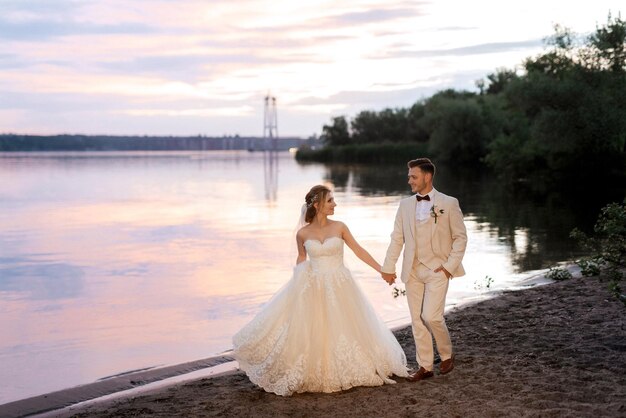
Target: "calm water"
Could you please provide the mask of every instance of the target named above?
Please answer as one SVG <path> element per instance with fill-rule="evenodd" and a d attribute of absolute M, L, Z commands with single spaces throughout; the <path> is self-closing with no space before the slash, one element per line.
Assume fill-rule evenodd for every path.
<path fill-rule="evenodd" d="M 240 152 L 146 152 L 142 153 L 42 153 L 0 154 L 0 376 L 0 403 L 94 381 L 99 378 L 139 368 L 180 363 L 205 358 L 230 348 L 230 336 L 257 312 L 265 301 L 289 279 L 296 256 L 293 236 L 304 194 L 313 184 L 326 183 L 333 187 L 338 205 L 335 218 L 346 222 L 360 243 L 382 262 L 399 199 L 409 194 L 404 166 L 366 167 L 299 165 L 289 153 L 272 154 Z M 567 235 L 574 225 L 589 229 L 603 200 L 580 206 L 558 194 L 531 197 L 511 195 L 492 180 L 440 167 L 435 187 L 459 198 L 469 231 L 469 245 L 464 262 L 468 275 L 451 282 L 448 301 L 451 306 L 485 292 L 485 275 L 494 279 L 491 289 L 514 287 L 527 273 L 578 255 Z M 347 251 L 347 264 L 383 319 L 391 324 L 407 320 L 408 310 L 404 298 L 393 298 L 391 289 L 370 269 Z"/>

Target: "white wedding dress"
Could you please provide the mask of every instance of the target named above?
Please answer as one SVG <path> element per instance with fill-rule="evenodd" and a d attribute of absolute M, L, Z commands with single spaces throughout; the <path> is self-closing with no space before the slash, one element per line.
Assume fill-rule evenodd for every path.
<path fill-rule="evenodd" d="M 323 242 L 308 239 L 304 244 L 310 259 L 297 265 L 291 279 L 279 290 L 250 323 L 245 326 L 233 337 L 234 357 L 253 383 L 270 392 L 285 396 L 302 392 L 335 392 L 357 386 L 375 386 L 395 382 L 388 377 L 392 375 L 407 376 L 406 357 L 395 337 L 377 315 L 343 263 L 344 241 L 339 237 L 332 237 Z"/>

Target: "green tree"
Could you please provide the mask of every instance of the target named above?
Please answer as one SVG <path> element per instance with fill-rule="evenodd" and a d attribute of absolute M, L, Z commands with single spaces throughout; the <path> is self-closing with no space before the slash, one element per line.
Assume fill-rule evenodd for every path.
<path fill-rule="evenodd" d="M 406 142 L 408 138 L 409 127 L 408 120 L 408 110 L 403 108 L 393 109 L 388 108 L 379 112 L 371 111 L 361 111 L 351 122 L 351 127 L 354 141 L 358 143 Z"/>
<path fill-rule="evenodd" d="M 331 125 L 324 125 L 322 131 L 322 135 L 324 142 L 328 145 L 335 146 L 346 145 L 352 142 L 351 141 L 350 134 L 348 128 L 348 123 L 345 116 L 340 116 L 336 117 L 333 117 Z"/>
<path fill-rule="evenodd" d="M 619 73 L 623 74 L 626 70 L 626 22 L 619 16 L 613 19 L 609 13 L 606 25 L 602 27 L 598 27 L 594 33 L 588 37 L 588 46 L 583 52 L 583 58 L 587 66 L 596 70 L 608 70 L 616 74 Z"/>
<path fill-rule="evenodd" d="M 413 142 L 426 143 L 429 139 L 430 135 L 429 133 L 420 122 L 425 115 L 425 104 L 420 101 L 411 106 L 408 112 L 407 130 L 407 141 Z"/>
<path fill-rule="evenodd" d="M 495 73 L 487 75 L 488 85 L 486 89 L 486 94 L 497 94 L 501 93 L 508 84 L 512 81 L 518 78 L 518 77 L 515 71 L 504 68 L 498 68 Z"/>
<path fill-rule="evenodd" d="M 428 133 L 429 151 L 431 155 L 444 162 L 450 161 L 465 165 L 480 165 L 487 149 L 487 145 L 493 138 L 494 134 L 493 123 L 490 112 L 486 111 L 484 103 L 479 101 L 475 93 L 446 90 L 436 94 L 426 101 L 424 114 L 419 123 L 422 129 Z"/>

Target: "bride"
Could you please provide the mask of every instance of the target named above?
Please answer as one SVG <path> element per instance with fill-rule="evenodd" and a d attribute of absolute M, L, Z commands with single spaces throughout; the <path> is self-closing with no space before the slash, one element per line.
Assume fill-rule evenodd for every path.
<path fill-rule="evenodd" d="M 366 250 L 358 244 L 344 223 L 328 219 L 336 206 L 332 192 L 326 186 L 319 185 L 313 187 L 306 195 L 303 209 L 306 225 L 297 231 L 296 237 L 298 252 L 297 263 L 292 277 L 270 300 L 251 322 L 242 328 L 233 338 L 234 356 L 251 381 L 269 392 L 284 396 L 304 392 L 335 392 L 357 386 L 377 386 L 386 383 L 396 383 L 389 376 L 407 376 L 406 359 L 404 352 L 387 326 L 380 320 L 343 263 L 343 249 L 344 243 L 364 262 L 380 273 L 381 267 Z"/>

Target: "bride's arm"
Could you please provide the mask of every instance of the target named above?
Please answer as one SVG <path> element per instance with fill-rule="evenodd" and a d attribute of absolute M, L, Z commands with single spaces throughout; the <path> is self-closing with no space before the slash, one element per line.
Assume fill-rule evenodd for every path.
<path fill-rule="evenodd" d="M 370 266 L 379 273 L 381 272 L 381 266 L 365 249 L 361 247 L 352 235 L 347 226 L 342 223 L 342 238 L 345 242 L 347 246 L 351 249 L 358 258 Z"/>
<path fill-rule="evenodd" d="M 305 247 L 304 246 L 304 240 L 301 233 L 296 233 L 296 238 L 298 253 L 296 264 L 297 265 L 306 260 L 306 256 L 307 256 Z"/>

